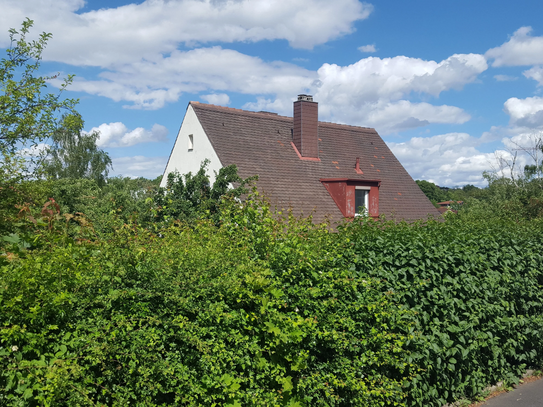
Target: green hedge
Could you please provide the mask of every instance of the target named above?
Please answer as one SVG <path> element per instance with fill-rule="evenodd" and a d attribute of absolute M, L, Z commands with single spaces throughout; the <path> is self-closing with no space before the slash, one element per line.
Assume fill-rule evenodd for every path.
<path fill-rule="evenodd" d="M 131 225 L 120 228 L 112 240 L 72 239 L 66 226 L 35 235 L 45 241 L 33 250 L 0 259 L 0 405 L 63 405 L 312 406 L 442 405 L 447 401 L 476 394 L 486 385 L 502 379 L 514 380 L 526 367 L 541 365 L 543 329 L 542 261 L 543 244 L 540 224 L 491 224 L 457 221 L 419 225 L 391 224 L 361 220 L 335 231 L 287 216 L 271 215 L 266 205 L 249 202 L 242 206 L 235 203 L 223 206 L 221 226 L 205 221 L 172 225 L 156 234 Z"/>
<path fill-rule="evenodd" d="M 135 228 L 123 227 L 112 241 L 70 243 L 69 239 L 4 263 L 0 273 L 0 389 L 0 405 L 199 405 L 203 406 L 288 405 L 401 405 L 406 395 L 401 383 L 409 372 L 404 361 L 406 337 L 388 328 L 409 323 L 383 292 L 383 286 L 377 279 L 354 279 L 351 271 L 329 266 L 342 256 L 334 250 L 330 233 L 303 223 L 284 232 L 279 224 L 253 206 L 230 215 L 236 221 L 218 228 L 204 221 L 187 226 L 179 224 L 161 232 L 163 237 Z M 256 255 L 256 246 L 275 250 L 275 255 L 266 257 Z M 268 239 L 258 241 L 259 233 L 266 232 Z"/>
<path fill-rule="evenodd" d="M 346 246 L 345 263 L 354 265 L 358 275 L 380 279 L 388 288 L 389 299 L 410 312 L 417 336 L 407 346 L 412 351 L 407 358 L 407 362 L 416 364 L 422 369 L 414 379 L 405 383 L 409 393 L 408 405 L 441 406 L 447 402 L 475 396 L 487 386 L 502 380 L 513 384 L 528 367 L 543 367 L 543 222 L 534 221 L 521 224 L 504 222 L 466 221 L 452 217 L 446 222 L 415 225 L 401 224 L 397 225 L 360 222 L 350 225 L 340 235 L 351 243 Z"/>

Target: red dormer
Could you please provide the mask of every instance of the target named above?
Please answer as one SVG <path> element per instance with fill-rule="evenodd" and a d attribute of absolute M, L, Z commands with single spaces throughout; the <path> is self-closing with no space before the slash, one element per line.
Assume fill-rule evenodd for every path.
<path fill-rule="evenodd" d="M 381 182 L 380 180 L 367 180 L 340 178 L 333 179 L 320 179 L 320 181 L 325 187 L 345 218 L 352 218 L 358 215 L 365 213 L 374 218 L 379 217 L 379 189 Z"/>

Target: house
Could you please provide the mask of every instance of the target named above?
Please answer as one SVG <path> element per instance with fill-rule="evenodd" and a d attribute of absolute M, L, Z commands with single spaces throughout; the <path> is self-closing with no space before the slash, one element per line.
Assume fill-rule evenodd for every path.
<path fill-rule="evenodd" d="M 327 216 L 333 221 L 350 218 L 364 212 L 373 217 L 384 215 L 398 219 L 413 220 L 440 215 L 374 129 L 318 121 L 318 104 L 308 95 L 299 95 L 293 106 L 293 117 L 287 117 L 269 112 L 253 112 L 195 102 L 190 102 L 166 167 L 161 186 L 165 186 L 168 173 L 176 170 L 180 173 L 196 172 L 204 159 L 210 160 L 209 170 L 218 172 L 221 167 L 236 164 L 241 178 L 259 175 L 258 188 L 277 208 L 292 208 L 296 215 L 313 215 L 314 222 L 320 222 Z"/>
<path fill-rule="evenodd" d="M 449 208 L 453 205 L 457 206 L 461 206 L 463 203 L 463 201 L 456 201 L 448 200 L 450 201 L 445 201 L 437 203 L 440 207 L 445 208 Z"/>
<path fill-rule="evenodd" d="M 445 201 L 437 203 L 438 206 L 439 204 L 438 210 L 440 214 L 444 214 L 448 212 L 451 212 L 456 214 L 458 211 L 454 209 L 452 209 L 452 206 L 457 207 L 461 206 L 463 203 L 463 201 L 454 201 L 448 200 L 450 201 Z"/>

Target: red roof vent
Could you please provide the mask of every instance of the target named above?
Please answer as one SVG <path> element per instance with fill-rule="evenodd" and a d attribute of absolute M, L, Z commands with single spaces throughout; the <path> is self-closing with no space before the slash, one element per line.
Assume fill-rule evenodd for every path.
<path fill-rule="evenodd" d="M 360 159 L 358 156 L 356 159 L 355 170 L 357 174 L 363 174 L 363 173 L 360 168 Z"/>

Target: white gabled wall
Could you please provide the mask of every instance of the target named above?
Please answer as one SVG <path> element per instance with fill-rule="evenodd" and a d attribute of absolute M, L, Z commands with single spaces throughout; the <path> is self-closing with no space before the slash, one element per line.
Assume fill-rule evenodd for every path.
<path fill-rule="evenodd" d="M 211 162 L 208 166 L 207 172 L 210 178 L 211 185 L 213 185 L 215 178 L 215 172 L 218 172 L 222 166 L 217 154 L 212 146 L 191 105 L 189 104 L 175 143 L 163 176 L 160 186 L 165 188 L 167 180 L 167 175 L 176 170 L 181 174 L 185 174 L 189 172 L 195 174 L 199 169 L 202 162 L 207 158 Z M 189 152 L 189 135 L 193 134 L 193 149 Z"/>

